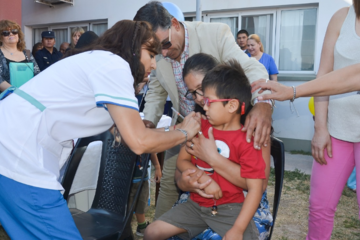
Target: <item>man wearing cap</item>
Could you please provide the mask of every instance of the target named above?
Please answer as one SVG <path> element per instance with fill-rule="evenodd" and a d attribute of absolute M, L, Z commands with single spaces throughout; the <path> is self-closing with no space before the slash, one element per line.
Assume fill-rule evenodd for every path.
<path fill-rule="evenodd" d="M 45 70 L 48 67 L 59 60 L 62 56 L 62 53 L 60 52 L 54 47 L 55 43 L 55 36 L 53 31 L 43 31 L 41 35 L 42 37 L 42 43 L 44 47 L 36 53 L 35 59 L 41 71 Z"/>

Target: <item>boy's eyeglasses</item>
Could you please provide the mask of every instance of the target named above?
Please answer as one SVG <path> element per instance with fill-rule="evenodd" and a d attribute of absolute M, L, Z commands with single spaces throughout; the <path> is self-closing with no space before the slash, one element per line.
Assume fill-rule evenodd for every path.
<path fill-rule="evenodd" d="M 186 98 L 190 100 L 195 100 L 196 98 L 196 94 L 200 95 L 198 96 L 203 96 L 203 92 L 202 92 L 201 88 L 199 88 L 193 91 L 188 90 L 185 95 Z"/>
<path fill-rule="evenodd" d="M 171 27 L 170 25 L 169 32 L 169 40 L 167 42 L 163 43 L 162 44 L 162 49 L 167 49 L 171 47 L 172 46 L 171 39 Z"/>
<path fill-rule="evenodd" d="M 208 98 L 204 97 L 204 104 L 208 106 L 209 108 L 210 106 L 210 104 L 214 102 L 223 102 L 233 100 L 238 100 L 236 99 L 217 99 L 211 100 Z M 245 104 L 243 101 L 241 104 L 241 115 L 245 114 Z"/>
<path fill-rule="evenodd" d="M 4 30 L 2 33 L 3 36 L 9 36 L 11 32 L 13 35 L 19 34 L 18 33 L 18 29 L 13 29 L 9 31 L 8 30 Z"/>

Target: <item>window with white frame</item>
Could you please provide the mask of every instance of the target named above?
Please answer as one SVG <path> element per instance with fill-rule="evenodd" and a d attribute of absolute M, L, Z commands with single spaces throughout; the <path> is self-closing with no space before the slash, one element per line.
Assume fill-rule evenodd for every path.
<path fill-rule="evenodd" d="M 41 27 L 33 28 L 33 43 L 41 42 L 42 41 L 41 34 L 43 31 L 54 31 L 56 42 L 55 46 L 58 50 L 61 43 L 66 42 L 71 43 L 71 30 L 76 27 L 81 27 L 86 31 L 90 30 L 95 32 L 98 36 L 100 36 L 106 31 L 108 26 L 107 22 L 101 21 L 96 21 L 98 22 L 87 23 L 83 23 L 67 25 L 61 24 L 63 25 L 57 24 L 59 25 L 52 25 L 45 27 Z"/>
<path fill-rule="evenodd" d="M 227 24 L 229 26 L 232 33 L 235 37 L 236 37 L 238 30 L 238 17 L 220 17 L 218 18 L 210 18 L 210 22 L 218 22 Z"/>
<path fill-rule="evenodd" d="M 308 9 L 284 10 L 281 11 L 280 29 L 279 46 L 279 58 L 278 65 L 279 71 L 314 71 L 315 49 L 316 28 L 317 16 L 317 8 L 310 8 Z"/>
<path fill-rule="evenodd" d="M 253 34 L 257 34 L 260 38 L 262 44 L 264 48 L 264 52 L 265 52 L 270 55 L 272 55 L 273 38 L 273 14 L 264 14 L 266 15 L 248 16 L 242 16 L 241 19 L 241 29 L 243 29 L 247 30 L 250 35 Z"/>

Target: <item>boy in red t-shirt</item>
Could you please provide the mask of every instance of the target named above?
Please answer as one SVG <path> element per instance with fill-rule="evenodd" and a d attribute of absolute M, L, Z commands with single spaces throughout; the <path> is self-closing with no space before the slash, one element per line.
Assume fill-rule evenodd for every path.
<path fill-rule="evenodd" d="M 202 120 L 201 131 L 208 138 L 209 127 L 213 127 L 213 134 L 219 153 L 224 157 L 242 166 L 240 175 L 246 182 L 248 189 L 248 197 L 244 198 L 243 189 L 233 184 L 216 172 L 205 162 L 191 155 L 182 147 L 177 160 L 177 168 L 182 172 L 188 169 L 204 170 L 205 174 L 199 179 L 199 183 L 204 183 L 212 177 L 213 181 L 204 190 L 206 194 L 213 195 L 214 198 L 205 198 L 196 193 L 191 193 L 188 201 L 178 205 L 167 212 L 146 228 L 144 239 L 166 239 L 177 234 L 181 239 L 191 239 L 201 233 L 205 228 L 210 227 L 221 236 L 227 239 L 236 239 L 257 240 L 260 235 L 252 219 L 259 204 L 263 193 L 262 187 L 265 176 L 265 163 L 262 157 L 261 151 L 255 150 L 252 145 L 246 142 L 246 133 L 241 131 L 240 117 L 246 110 L 245 103 L 249 103 L 251 99 L 251 87 L 240 65 L 236 61 L 232 60 L 227 63 L 219 65 L 205 75 L 202 85 L 207 120 Z"/>

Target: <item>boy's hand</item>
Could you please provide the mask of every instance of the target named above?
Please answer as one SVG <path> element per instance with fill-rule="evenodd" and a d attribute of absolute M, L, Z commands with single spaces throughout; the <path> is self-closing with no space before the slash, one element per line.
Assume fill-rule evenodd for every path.
<path fill-rule="evenodd" d="M 222 239 L 223 240 L 243 240 L 243 233 L 236 228 L 237 227 L 232 227 L 229 231 L 228 230 Z"/>
<path fill-rule="evenodd" d="M 155 166 L 155 176 L 154 178 L 156 183 L 160 183 L 160 178 L 161 180 L 162 174 L 161 169 L 159 164 Z"/>
<path fill-rule="evenodd" d="M 214 199 L 218 199 L 222 197 L 222 191 L 218 184 L 214 181 L 212 181 L 206 188 L 205 186 L 204 192 L 209 195 L 213 195 L 214 197 Z"/>

